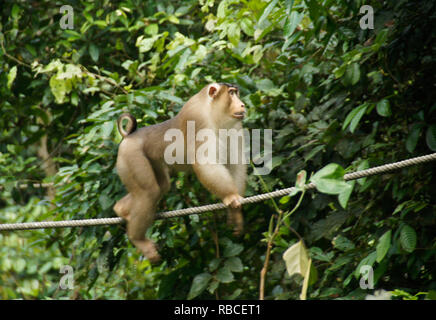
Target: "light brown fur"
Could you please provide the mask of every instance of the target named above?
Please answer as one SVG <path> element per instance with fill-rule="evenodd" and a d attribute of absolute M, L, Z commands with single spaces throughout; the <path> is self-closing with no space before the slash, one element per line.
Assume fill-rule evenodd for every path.
<path fill-rule="evenodd" d="M 159 200 L 170 188 L 170 171 L 193 170 L 202 184 L 212 193 L 221 199 L 228 208 L 228 222 L 235 225 L 235 234 L 241 234 L 243 227 L 243 221 L 240 200 L 245 191 L 246 166 L 241 161 L 236 164 L 199 164 L 197 161 L 190 166 L 186 161 L 188 155 L 196 151 L 200 143 L 194 140 L 194 150 L 187 150 L 187 121 L 195 121 L 195 131 L 206 128 L 214 130 L 217 134 L 219 129 L 242 128 L 241 120 L 245 111 L 244 104 L 240 101 L 237 88 L 223 84 L 213 84 L 206 86 L 187 101 L 177 116 L 162 123 L 142 128 L 136 130 L 136 121 L 131 115 L 122 115 L 118 122 L 120 131 L 124 138 L 119 147 L 117 161 L 117 170 L 121 180 L 129 193 L 115 204 L 114 209 L 117 215 L 127 220 L 127 235 L 132 242 L 152 263 L 161 260 L 153 242 L 145 237 L 146 230 L 152 225 L 157 204 Z M 164 141 L 164 135 L 166 131 L 173 128 L 182 130 L 185 140 L 185 164 L 178 164 L 168 165 L 164 158 L 165 149 L 172 141 Z M 130 121 L 127 131 L 121 128 L 121 123 L 124 118 Z M 239 152 L 242 156 L 242 144 Z"/>

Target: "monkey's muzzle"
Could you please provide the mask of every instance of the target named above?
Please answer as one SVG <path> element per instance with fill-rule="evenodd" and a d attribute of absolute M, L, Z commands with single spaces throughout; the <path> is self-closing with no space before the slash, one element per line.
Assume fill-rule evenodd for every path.
<path fill-rule="evenodd" d="M 233 117 L 239 119 L 243 119 L 245 116 L 245 112 L 235 112 L 234 114 L 233 112 Z"/>

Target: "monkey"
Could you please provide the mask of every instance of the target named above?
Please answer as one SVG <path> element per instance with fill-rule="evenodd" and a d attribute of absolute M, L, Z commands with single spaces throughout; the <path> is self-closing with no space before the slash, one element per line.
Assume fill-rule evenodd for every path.
<path fill-rule="evenodd" d="M 219 134 L 220 129 L 242 129 L 242 122 L 246 112 L 244 103 L 239 99 L 239 87 L 226 83 L 212 83 L 204 87 L 187 101 L 176 116 L 161 123 L 137 129 L 137 122 L 134 116 L 127 113 L 121 115 L 117 121 L 118 129 L 123 138 L 119 146 L 116 164 L 117 172 L 128 193 L 115 204 L 113 209 L 118 216 L 127 221 L 127 237 L 152 264 L 160 261 L 160 256 L 153 241 L 145 237 L 145 232 L 153 223 L 157 204 L 163 195 L 170 190 L 170 173 L 181 171 L 194 172 L 203 186 L 222 201 L 227 207 L 227 223 L 234 225 L 234 235 L 240 235 L 243 229 L 243 218 L 240 202 L 245 192 L 246 168 L 242 160 L 243 154 L 243 142 L 237 146 L 237 150 L 230 150 L 231 146 L 225 141 L 228 137 L 222 138 Z M 197 140 L 188 136 L 190 123 L 195 124 L 195 134 L 199 133 L 201 129 L 209 129 L 216 143 L 214 147 L 219 153 L 223 151 L 227 158 L 232 151 L 237 153 L 238 159 L 237 163 L 205 161 L 188 161 L 194 158 L 201 144 Z M 165 160 L 165 151 L 171 143 L 164 135 L 174 129 L 179 130 L 183 135 L 183 149 L 183 163 L 171 163 Z M 122 125 L 127 121 L 124 129 Z M 205 157 L 209 158 L 209 151 Z"/>

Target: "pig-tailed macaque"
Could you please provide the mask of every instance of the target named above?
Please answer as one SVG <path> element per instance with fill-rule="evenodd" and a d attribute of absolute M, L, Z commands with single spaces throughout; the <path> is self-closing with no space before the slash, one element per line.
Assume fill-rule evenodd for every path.
<path fill-rule="evenodd" d="M 160 257 L 153 242 L 145 237 L 146 230 L 152 225 L 158 201 L 170 188 L 170 172 L 175 171 L 194 171 L 200 182 L 212 193 L 222 200 L 228 208 L 228 223 L 233 224 L 235 235 L 241 234 L 243 227 L 243 219 L 240 202 L 245 191 L 246 169 L 243 159 L 243 150 L 244 146 L 243 135 L 238 136 L 242 141 L 235 146 L 228 143 L 229 138 L 221 135 L 222 129 L 236 129 L 242 133 L 242 120 L 245 114 L 245 107 L 239 97 L 239 91 L 236 86 L 224 83 L 214 83 L 204 87 L 201 91 L 190 98 L 175 117 L 162 123 L 141 128 L 136 130 L 136 119 L 129 114 L 122 114 L 118 120 L 118 128 L 124 139 L 119 146 L 116 168 L 120 178 L 129 193 L 115 204 L 114 211 L 127 221 L 127 234 L 132 243 L 153 263 L 159 262 Z M 208 136 L 204 143 L 214 143 L 214 147 L 199 157 L 197 152 L 201 145 L 196 136 L 202 129 L 208 129 Z M 183 138 L 182 143 L 174 144 L 168 135 L 179 132 Z M 179 161 L 173 161 L 171 150 L 178 152 Z M 236 153 L 238 161 L 229 161 L 230 155 Z M 213 161 L 219 157 L 221 161 Z M 127 121 L 124 129 L 122 125 Z"/>

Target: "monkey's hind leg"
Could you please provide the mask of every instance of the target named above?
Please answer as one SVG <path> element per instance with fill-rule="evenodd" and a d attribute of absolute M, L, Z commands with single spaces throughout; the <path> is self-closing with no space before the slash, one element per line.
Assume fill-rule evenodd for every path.
<path fill-rule="evenodd" d="M 114 208 L 116 211 L 128 220 L 127 227 L 127 234 L 129 239 L 142 253 L 151 263 L 155 263 L 159 261 L 160 257 L 156 249 L 154 242 L 146 238 L 145 234 L 148 228 L 153 224 L 155 213 L 156 205 L 160 197 L 161 191 L 157 180 L 156 175 L 150 162 L 141 150 L 132 144 L 121 143 L 117 163 L 117 169 L 121 179 L 129 193 L 116 204 Z"/>
<path fill-rule="evenodd" d="M 145 232 L 152 224 L 154 220 L 155 205 L 154 204 L 155 200 L 147 193 L 140 193 L 133 196 L 130 214 L 130 218 L 127 225 L 127 233 L 130 240 L 143 254 L 152 263 L 156 263 L 160 261 L 160 256 L 153 241 L 145 237 Z"/>

